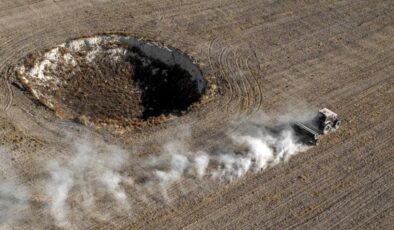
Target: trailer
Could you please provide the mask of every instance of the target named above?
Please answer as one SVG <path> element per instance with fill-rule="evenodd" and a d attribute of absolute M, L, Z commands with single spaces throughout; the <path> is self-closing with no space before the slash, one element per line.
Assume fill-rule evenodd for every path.
<path fill-rule="evenodd" d="M 298 141 L 304 144 L 311 145 L 317 145 L 319 139 L 321 135 L 325 135 L 335 131 L 340 127 L 341 122 L 336 113 L 326 108 L 324 108 L 319 110 L 319 111 L 311 120 L 304 122 L 295 122 L 290 126 L 293 128 L 294 132 L 298 138 Z"/>

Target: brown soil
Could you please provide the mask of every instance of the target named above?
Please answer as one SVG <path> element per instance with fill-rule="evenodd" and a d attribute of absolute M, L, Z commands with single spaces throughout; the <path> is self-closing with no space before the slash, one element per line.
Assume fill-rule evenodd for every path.
<path fill-rule="evenodd" d="M 86 58 L 86 54 L 78 53 L 73 55 L 75 60 L 78 64 L 74 66 L 68 63 L 58 63 L 54 69 L 47 68 L 45 74 L 55 77 L 60 82 L 41 85 L 39 80 L 18 74 L 18 77 L 30 91 L 39 91 L 41 96 L 37 99 L 44 104 L 49 104 L 46 94 L 51 96 L 51 107 L 59 118 L 74 120 L 93 127 L 115 126 L 118 131 L 121 127 L 125 129 L 150 123 L 156 124 L 165 121 L 166 115 L 181 115 L 193 103 L 199 100 L 201 96 L 197 89 L 197 82 L 193 81 L 191 76 L 187 71 L 182 69 L 179 65 L 169 66 L 158 60 L 148 58 L 137 47 L 126 49 L 135 55 L 119 58 L 115 58 L 103 52 L 97 55 L 91 63 Z M 30 53 L 23 61 L 24 66 L 28 69 L 44 58 L 39 56 L 34 59 Z M 29 82 L 24 82 L 22 78 L 27 78 Z M 142 63 L 150 63 L 148 66 Z"/>
<path fill-rule="evenodd" d="M 121 120 L 142 117 L 143 111 L 143 107 L 141 101 L 141 90 L 135 86 L 134 79 L 134 68 L 132 63 L 126 61 L 116 62 L 108 58 L 103 57 L 95 61 L 94 65 L 85 62 L 67 71 L 55 70 L 54 74 L 58 74 L 60 79 L 64 79 L 66 83 L 56 92 L 56 98 L 60 103 L 54 106 L 60 110 L 56 111 L 60 117 L 65 118 L 78 119 L 85 117 L 94 122 L 107 119 L 112 120 Z M 60 108 L 66 108 L 62 115 Z"/>
<path fill-rule="evenodd" d="M 127 212 L 128 216 L 105 219 L 81 220 L 79 224 L 85 229 L 346 229 L 391 229 L 394 224 L 394 158 L 394 116 L 394 39 L 393 0 L 375 0 L 345 1 L 335 0 L 287 1 L 247 0 L 243 1 L 223 0 L 100 1 L 70 0 L 44 1 L 0 1 L 0 68 L 3 77 L 0 86 L 1 130 L 2 148 L 11 150 L 1 152 L 2 162 L 9 159 L 16 178 L 22 183 L 38 189 L 31 202 L 34 218 L 20 222 L 12 227 L 23 229 L 55 229 L 46 208 L 49 201 L 42 198 L 41 179 L 48 176 L 42 168 L 41 161 L 71 157 L 75 153 L 64 150 L 64 137 L 59 130 L 64 130 L 81 137 L 80 126 L 58 124 L 59 120 L 48 110 L 33 103 L 23 92 L 8 83 L 9 69 L 30 53 L 52 47 L 69 39 L 106 32 L 122 32 L 168 44 L 192 55 L 198 62 L 211 87 L 218 87 L 217 94 L 184 116 L 158 126 L 148 127 L 141 132 L 127 131 L 121 138 L 122 143 L 132 147 L 143 145 L 149 149 L 146 153 L 157 152 L 157 143 L 176 136 L 179 125 L 190 125 L 193 131 L 190 145 L 208 148 L 223 143 L 224 132 L 230 128 L 228 124 L 238 118 L 247 120 L 261 110 L 271 114 L 279 114 L 290 107 L 327 107 L 338 113 L 343 119 L 342 127 L 335 133 L 324 138 L 317 147 L 293 157 L 288 162 L 258 173 L 251 173 L 235 183 L 227 184 L 216 182 L 204 186 L 194 181 L 184 180 L 168 190 L 173 202 L 133 203 L 133 211 Z M 131 175 L 139 169 L 139 162 L 132 162 L 134 166 L 124 172 Z M 146 195 L 138 191 L 127 191 L 132 198 Z M 135 114 L 141 114 L 141 107 L 136 106 Z M 108 138 L 108 142 L 113 143 L 120 141 Z M 5 173 L 4 179 L 13 176 Z"/>

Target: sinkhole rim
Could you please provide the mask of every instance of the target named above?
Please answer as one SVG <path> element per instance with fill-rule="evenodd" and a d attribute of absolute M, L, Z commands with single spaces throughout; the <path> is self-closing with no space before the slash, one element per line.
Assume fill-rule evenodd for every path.
<path fill-rule="evenodd" d="M 116 128 L 139 128 L 159 124 L 171 118 L 184 115 L 200 103 L 208 88 L 208 83 L 197 63 L 191 56 L 177 49 L 156 42 L 122 34 L 100 34 L 92 36 L 71 39 L 50 49 L 34 54 L 28 54 L 15 68 L 16 80 L 21 83 L 21 88 L 27 89 L 33 98 L 48 108 L 54 111 L 59 118 L 76 121 L 88 126 L 99 128 L 103 127 Z M 100 98 L 103 104 L 101 107 L 98 102 Z M 100 86 L 97 90 L 88 89 Z M 129 73 L 131 78 L 127 77 Z"/>

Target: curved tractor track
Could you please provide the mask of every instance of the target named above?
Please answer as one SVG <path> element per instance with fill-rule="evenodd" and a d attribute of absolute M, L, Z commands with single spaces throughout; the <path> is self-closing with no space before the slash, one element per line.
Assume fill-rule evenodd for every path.
<path fill-rule="evenodd" d="M 123 228 L 142 229 L 254 229 L 277 228 L 283 229 L 336 228 L 390 229 L 394 224 L 394 115 L 394 2 L 389 0 L 361 1 L 320 0 L 314 1 L 261 1 L 193 0 L 187 1 L 157 0 L 141 1 L 46 0 L 40 1 L 24 0 L 16 1 L 6 0 L 0 2 L 0 140 L 0 175 L 2 181 L 14 180 L 19 202 L 15 214 L 19 218 L 8 218 L 6 224 L 17 229 L 42 228 L 119 229 Z M 293 157 L 287 162 L 256 173 L 249 173 L 234 182 L 201 181 L 185 178 L 167 188 L 165 201 L 154 195 L 155 191 L 125 186 L 125 193 L 133 199 L 132 208 L 128 207 L 113 215 L 106 215 L 102 212 L 85 219 L 76 212 L 74 218 L 78 223 L 57 224 L 47 207 L 53 201 L 45 195 L 48 188 L 41 182 L 50 176 L 43 168 L 43 163 L 56 159 L 71 159 L 75 154 L 68 150 L 68 139 L 104 138 L 106 143 L 133 150 L 138 157 L 148 157 L 156 154 L 161 144 L 183 134 L 182 127 L 189 127 L 192 131 L 186 141 L 191 147 L 208 149 L 226 145 L 226 137 L 242 128 L 242 123 L 253 119 L 262 111 L 273 116 L 278 116 L 295 108 L 299 110 L 329 106 L 343 118 L 343 127 L 322 140 L 319 145 Z M 119 135 L 103 130 L 97 131 L 74 122 L 61 120 L 26 91 L 15 79 L 13 67 L 29 54 L 41 52 L 73 39 L 92 36 L 98 34 L 124 34 L 176 48 L 194 58 L 208 83 L 208 88 L 200 101 L 192 106 L 181 116 L 175 116 L 159 124 L 126 131 Z M 142 158 L 135 158 L 122 172 L 123 176 L 137 174 L 145 168 Z M 97 209 L 103 211 L 113 208 L 104 195 Z M 31 197 L 24 199 L 23 188 L 31 188 Z M 5 221 L 5 216 L 0 210 L 0 221 Z M 71 204 L 68 209 L 73 210 L 79 204 Z"/>

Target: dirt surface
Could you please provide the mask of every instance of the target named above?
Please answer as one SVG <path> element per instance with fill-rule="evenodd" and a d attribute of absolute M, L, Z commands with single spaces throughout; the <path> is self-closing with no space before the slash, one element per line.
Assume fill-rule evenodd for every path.
<path fill-rule="evenodd" d="M 198 101 L 205 90 L 199 92 L 197 80 L 194 80 L 187 70 L 182 69 L 179 64 L 170 66 L 157 59 L 149 57 L 138 48 L 121 43 L 118 38 L 127 39 L 119 35 L 105 36 L 98 35 L 91 38 L 81 38 L 67 42 L 45 53 L 41 52 L 28 54 L 15 69 L 15 76 L 8 76 L 11 82 L 23 90 L 27 89 L 32 96 L 53 111 L 62 120 L 73 120 L 97 129 L 105 127 L 107 131 L 118 132 L 153 125 L 165 121 L 167 115 L 180 115 L 185 112 L 191 104 Z M 165 50 L 171 55 L 174 50 Z"/>
<path fill-rule="evenodd" d="M 121 143 L 124 147 L 149 146 L 141 155 L 148 155 L 155 150 L 157 143 L 176 135 L 179 126 L 188 125 L 193 129 L 190 145 L 208 149 L 224 142 L 225 133 L 237 128 L 233 121 L 250 119 L 260 110 L 276 115 L 295 107 L 319 108 L 328 106 L 343 118 L 342 127 L 335 133 L 323 139 L 318 146 L 293 157 L 287 162 L 257 173 L 251 173 L 232 183 L 213 182 L 202 185 L 185 180 L 168 190 L 170 194 L 179 194 L 168 203 L 158 202 L 139 205 L 130 217 L 117 216 L 105 221 L 101 219 L 81 220 L 84 229 L 132 228 L 211 229 L 320 228 L 391 229 L 394 224 L 394 116 L 394 2 L 389 0 L 333 1 L 227 1 L 223 0 L 195 1 L 95 1 L 75 0 L 7 1 L 0 2 L 0 68 L 2 75 L 0 88 L 1 128 L 0 137 L 2 146 L 0 170 L 3 179 L 12 177 L 4 165 L 12 166 L 19 184 L 37 187 L 31 199 L 31 210 L 35 210 L 35 218 L 16 223 L 15 228 L 54 228 L 55 224 L 44 210 L 48 202 L 39 181 L 48 176 L 43 170 L 41 162 L 56 158 L 68 158 L 73 154 L 65 150 L 65 131 L 77 137 L 86 134 L 82 125 L 60 121 L 55 115 L 12 84 L 7 78 L 15 65 L 30 53 L 49 49 L 70 39 L 107 32 L 119 32 L 167 44 L 193 56 L 206 77 L 211 78 L 210 89 L 215 88 L 217 93 L 207 93 L 204 102 L 197 107 L 191 106 L 188 113 L 151 127 L 147 127 L 141 132 L 129 131 L 117 137 L 89 130 L 91 136 L 104 136 L 109 143 Z M 133 162 L 134 166 L 128 169 L 131 173 L 139 167 L 139 162 Z M 143 195 L 137 191 L 127 191 L 135 197 Z"/>

